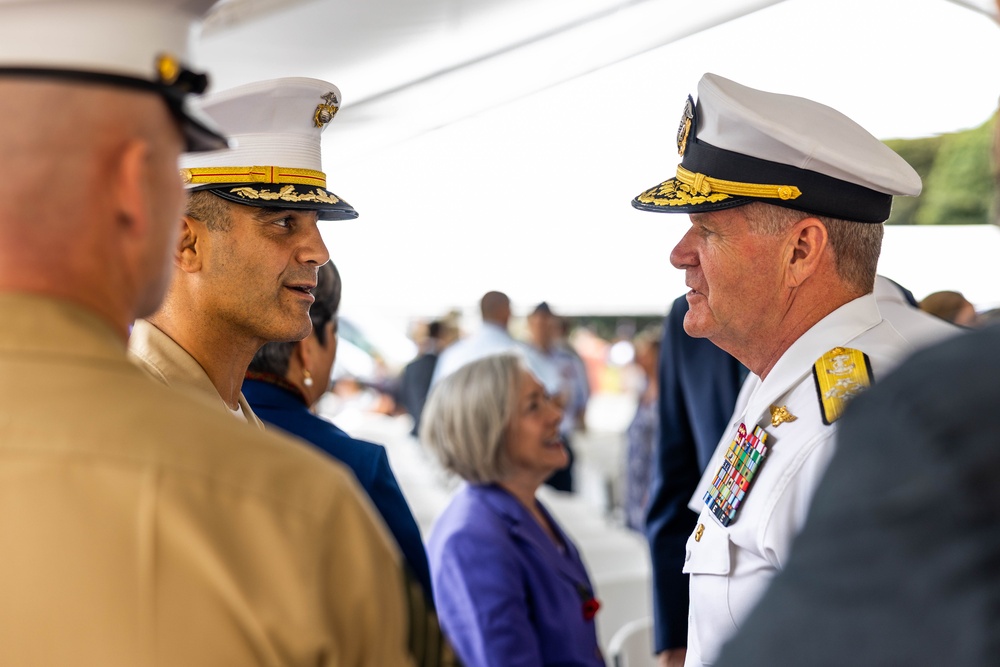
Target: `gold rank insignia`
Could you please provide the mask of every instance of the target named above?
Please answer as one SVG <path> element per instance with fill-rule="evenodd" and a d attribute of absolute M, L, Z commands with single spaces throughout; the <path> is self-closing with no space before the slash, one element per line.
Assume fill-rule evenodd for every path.
<path fill-rule="evenodd" d="M 840 417 L 849 402 L 872 384 L 874 380 L 867 355 L 859 350 L 841 347 L 835 347 L 824 355 L 814 364 L 813 373 L 820 402 L 823 421 L 825 425 L 831 425 Z"/>

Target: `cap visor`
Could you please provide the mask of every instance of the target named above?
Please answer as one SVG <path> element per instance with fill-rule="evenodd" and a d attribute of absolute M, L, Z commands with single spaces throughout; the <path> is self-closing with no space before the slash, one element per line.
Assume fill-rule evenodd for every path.
<path fill-rule="evenodd" d="M 666 213 L 688 213 L 726 209 L 741 206 L 751 202 L 751 198 L 718 193 L 713 193 L 706 195 L 694 192 L 689 186 L 679 181 L 675 178 L 671 178 L 643 192 L 632 200 L 633 207 L 646 211 Z"/>
<path fill-rule="evenodd" d="M 191 188 L 191 191 L 210 190 L 219 197 L 238 204 L 254 207 L 317 211 L 320 220 L 344 220 L 357 218 L 359 214 L 351 205 L 330 191 L 313 186 L 287 184 L 249 183 L 220 184 Z"/>
<path fill-rule="evenodd" d="M 212 129 L 202 122 L 183 112 L 179 116 L 181 128 L 186 143 L 185 152 L 202 152 L 226 149 L 230 147 L 228 139 L 216 130 Z"/>

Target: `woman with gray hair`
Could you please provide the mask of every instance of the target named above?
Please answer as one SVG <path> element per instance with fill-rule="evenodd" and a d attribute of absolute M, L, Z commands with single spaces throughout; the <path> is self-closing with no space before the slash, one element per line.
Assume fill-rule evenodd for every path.
<path fill-rule="evenodd" d="M 467 481 L 435 523 L 427 545 L 440 623 L 466 667 L 487 667 L 511 665 L 605 667 L 593 621 L 599 605 L 578 550 L 535 496 L 537 489 L 555 471 L 567 465 L 568 456 L 558 434 L 562 413 L 517 353 L 489 356 L 464 366 L 434 386 L 421 423 L 421 440 L 434 450 L 444 467 Z"/>

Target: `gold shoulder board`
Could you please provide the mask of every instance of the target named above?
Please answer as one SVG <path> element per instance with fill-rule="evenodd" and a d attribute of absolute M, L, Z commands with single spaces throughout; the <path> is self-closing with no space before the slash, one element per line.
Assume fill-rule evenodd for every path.
<path fill-rule="evenodd" d="M 859 350 L 848 348 L 836 347 L 826 353 L 814 364 L 813 373 L 820 403 L 822 416 L 824 424 L 831 425 L 840 417 L 850 400 L 870 386 L 874 380 L 867 355 Z"/>

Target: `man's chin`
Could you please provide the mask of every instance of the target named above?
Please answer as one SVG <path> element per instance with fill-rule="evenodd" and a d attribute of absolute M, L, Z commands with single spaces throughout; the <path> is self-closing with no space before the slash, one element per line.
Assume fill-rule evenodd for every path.
<path fill-rule="evenodd" d="M 683 323 L 683 328 L 688 335 L 694 338 L 706 338 L 710 336 L 710 327 L 708 327 L 706 322 L 693 311 L 689 311 L 685 316 Z"/>
<path fill-rule="evenodd" d="M 289 326 L 280 330 L 271 331 L 267 338 L 267 342 L 297 342 L 306 338 L 312 330 L 311 321 L 307 319 L 304 325 Z"/>

